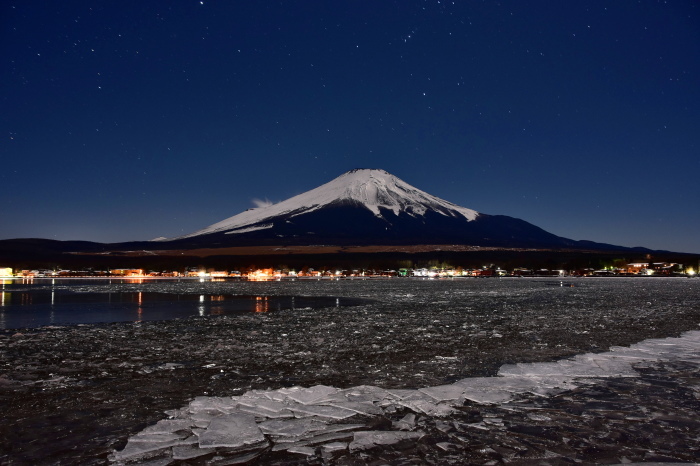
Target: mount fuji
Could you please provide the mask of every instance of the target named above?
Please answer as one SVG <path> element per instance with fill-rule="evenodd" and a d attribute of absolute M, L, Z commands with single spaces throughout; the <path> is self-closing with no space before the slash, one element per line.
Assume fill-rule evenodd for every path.
<path fill-rule="evenodd" d="M 154 240 L 158 248 L 206 248 L 260 245 L 366 245 L 451 244 L 513 248 L 625 249 L 617 246 L 586 241 L 577 241 L 557 236 L 525 221 L 504 215 L 490 215 L 457 205 L 429 194 L 380 169 L 354 169 L 321 186 L 278 203 L 250 209 L 204 228 L 176 238 Z"/>

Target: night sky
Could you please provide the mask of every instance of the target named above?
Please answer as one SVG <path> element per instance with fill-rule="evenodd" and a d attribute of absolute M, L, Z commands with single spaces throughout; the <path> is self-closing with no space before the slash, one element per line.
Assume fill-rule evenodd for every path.
<path fill-rule="evenodd" d="M 3 1 L 0 6 L 0 238 L 33 237 L 113 242 L 185 235 L 267 200 L 276 202 L 316 187 L 353 168 L 381 168 L 434 195 L 480 212 L 519 217 L 558 235 L 622 245 L 700 253 L 700 8 L 698 1 L 408 1 L 96 1 Z"/>

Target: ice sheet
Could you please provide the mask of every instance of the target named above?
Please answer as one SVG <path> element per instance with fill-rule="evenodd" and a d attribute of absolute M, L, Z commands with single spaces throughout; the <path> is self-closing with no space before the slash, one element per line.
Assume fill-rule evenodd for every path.
<path fill-rule="evenodd" d="M 219 447 L 236 448 L 243 446 L 267 442 L 265 438 L 257 424 L 255 417 L 245 414 L 231 414 L 223 415 L 212 420 L 205 432 L 199 436 L 199 445 L 203 448 L 215 448 Z"/>
<path fill-rule="evenodd" d="M 286 451 L 308 456 L 320 453 L 326 460 L 347 449 L 352 453 L 418 439 L 424 434 L 416 430 L 417 415 L 438 418 L 448 417 L 466 402 L 507 405 L 521 394 L 530 393 L 545 396 L 605 378 L 638 377 L 635 365 L 641 362 L 684 361 L 697 362 L 700 349 L 700 331 L 693 331 L 676 338 L 651 339 L 626 347 L 616 347 L 605 353 L 588 353 L 552 362 L 508 364 L 501 367 L 497 377 L 476 377 L 459 380 L 455 383 L 414 389 L 386 389 L 369 385 L 340 389 L 323 385 L 250 391 L 238 398 L 196 397 L 186 408 L 168 411 L 175 418 L 162 420 L 130 438 L 125 448 L 111 456 L 113 461 L 133 461 L 154 456 L 167 465 L 169 459 L 184 460 L 210 454 L 218 449 L 244 449 L 252 459 L 272 442 L 272 451 Z M 411 412 L 391 424 L 391 430 L 374 431 L 368 419 L 406 408 Z M 480 422 L 469 424 L 469 428 L 486 430 L 503 426 L 500 418 L 485 418 Z M 628 409 L 622 406 L 602 402 L 586 408 L 590 410 Z M 451 429 L 449 422 L 435 421 L 447 431 Z M 531 414 L 530 419 L 550 419 L 546 416 Z M 448 452 L 453 446 L 445 442 L 441 448 Z"/>

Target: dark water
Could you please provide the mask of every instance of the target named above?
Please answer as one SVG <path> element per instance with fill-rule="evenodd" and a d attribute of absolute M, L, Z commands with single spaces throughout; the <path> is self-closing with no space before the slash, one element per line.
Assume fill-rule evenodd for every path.
<path fill-rule="evenodd" d="M 38 284 L 22 285 L 5 285 L 0 291 L 0 329 L 36 327 L 50 325 L 83 324 L 107 322 L 166 320 L 196 316 L 214 316 L 258 312 L 267 312 L 288 309 L 300 309 L 353 306 L 371 301 L 366 299 L 325 296 L 278 296 L 199 293 L 201 294 L 145 291 L 111 291 L 107 292 L 73 291 L 69 285 L 55 289 Z"/>

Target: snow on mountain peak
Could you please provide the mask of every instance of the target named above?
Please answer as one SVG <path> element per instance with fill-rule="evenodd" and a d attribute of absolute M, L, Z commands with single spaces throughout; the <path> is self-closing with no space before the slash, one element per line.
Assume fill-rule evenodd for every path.
<path fill-rule="evenodd" d="M 424 216 L 427 211 L 431 210 L 446 216 L 462 216 L 471 221 L 477 217 L 478 212 L 454 204 L 431 195 L 412 186 L 384 170 L 378 169 L 355 169 L 345 173 L 321 186 L 278 203 L 263 206 L 248 210 L 203 229 L 181 237 L 184 238 L 217 232 L 238 233 L 245 231 L 251 231 L 251 227 L 263 223 L 268 219 L 279 216 L 292 217 L 310 212 L 329 205 L 355 204 L 366 208 L 378 217 L 387 219 L 382 210 L 390 210 L 396 215 L 403 213 L 413 216 Z M 269 225 L 258 225 L 261 230 Z"/>

